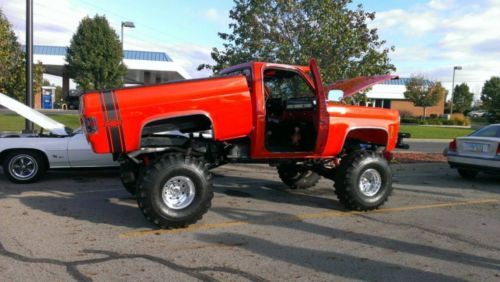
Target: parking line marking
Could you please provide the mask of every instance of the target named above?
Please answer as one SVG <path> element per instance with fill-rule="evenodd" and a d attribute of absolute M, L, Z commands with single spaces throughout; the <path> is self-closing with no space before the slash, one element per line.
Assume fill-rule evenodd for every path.
<path fill-rule="evenodd" d="M 119 235 L 120 238 L 131 238 L 152 235 L 188 233 L 198 231 L 217 229 L 228 228 L 258 223 L 281 222 L 291 222 L 311 219 L 315 219 L 335 217 L 344 217 L 353 216 L 367 213 L 362 211 L 325 211 L 327 212 L 307 213 L 292 215 L 288 215 L 272 217 L 265 219 L 242 221 L 228 221 L 219 223 L 195 224 L 185 228 L 179 229 L 168 229 L 146 230 L 127 232 Z M 500 198 L 481 198 L 473 200 L 453 202 L 402 207 L 386 208 L 370 211 L 370 213 L 384 213 L 408 211 L 435 208 L 443 208 L 469 205 L 498 203 L 500 202 Z"/>

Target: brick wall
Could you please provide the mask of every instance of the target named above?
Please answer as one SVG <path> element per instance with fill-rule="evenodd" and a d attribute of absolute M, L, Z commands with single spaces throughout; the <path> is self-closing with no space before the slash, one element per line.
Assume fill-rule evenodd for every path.
<path fill-rule="evenodd" d="M 411 101 L 405 100 L 391 100 L 391 108 L 399 111 L 401 116 L 413 116 L 417 117 L 423 115 L 423 107 L 415 107 Z M 444 96 L 435 106 L 426 108 L 426 113 L 427 117 L 431 115 L 437 115 L 439 116 L 444 114 Z"/>

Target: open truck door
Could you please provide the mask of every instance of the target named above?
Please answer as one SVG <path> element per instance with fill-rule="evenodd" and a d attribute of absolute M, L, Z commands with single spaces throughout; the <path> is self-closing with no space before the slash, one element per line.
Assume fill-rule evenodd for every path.
<path fill-rule="evenodd" d="M 315 88 L 317 100 L 317 118 L 318 118 L 316 148 L 316 153 L 321 154 L 325 148 L 327 140 L 329 127 L 329 116 L 327 108 L 326 88 L 323 86 L 320 73 L 317 64 L 316 60 L 312 59 L 309 61 L 309 65 Z"/>

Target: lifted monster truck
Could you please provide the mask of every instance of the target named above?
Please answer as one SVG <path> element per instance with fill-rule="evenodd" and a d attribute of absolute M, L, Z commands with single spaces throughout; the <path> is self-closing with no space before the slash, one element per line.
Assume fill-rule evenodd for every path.
<path fill-rule="evenodd" d="M 136 194 L 139 208 L 151 222 L 163 228 L 184 227 L 197 221 L 208 211 L 213 195 L 210 169 L 228 163 L 240 162 L 265 163 L 276 166 L 281 180 L 292 189 L 313 187 L 321 176 L 333 180 L 339 201 L 349 209 L 360 210 L 374 210 L 386 201 L 392 190 L 392 173 L 387 160 L 396 146 L 404 147 L 398 137 L 399 113 L 392 110 L 345 105 L 339 102 L 339 94 L 349 95 L 394 76 L 362 77 L 336 83 L 326 88 L 322 83 L 316 62 L 312 59 L 309 67 L 257 62 L 246 63 L 223 70 L 217 77 L 182 81 L 149 86 L 133 87 L 84 94 L 81 99 L 82 122 L 88 140 L 96 153 L 112 153 L 121 163 L 121 178 L 128 192 Z"/>

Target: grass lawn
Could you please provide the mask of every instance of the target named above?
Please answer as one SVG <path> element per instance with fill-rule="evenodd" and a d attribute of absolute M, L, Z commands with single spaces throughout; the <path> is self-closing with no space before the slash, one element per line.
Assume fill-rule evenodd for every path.
<path fill-rule="evenodd" d="M 400 131 L 403 132 L 407 132 L 411 134 L 412 138 L 435 139 L 452 139 L 456 137 L 467 135 L 473 131 L 472 129 L 452 128 L 408 125 L 402 125 Z M 0 114 L 0 131 L 21 131 L 24 127 L 24 119 L 18 115 L 14 114 Z M 79 115 L 69 114 L 63 115 L 47 115 L 73 129 L 80 128 Z"/>
<path fill-rule="evenodd" d="M 24 127 L 25 122 L 23 117 L 16 114 L 0 114 L 0 131 L 21 131 Z M 69 114 L 65 114 L 63 115 L 48 115 L 48 116 L 73 129 L 80 127 L 79 115 Z"/>
<path fill-rule="evenodd" d="M 412 138 L 427 139 L 452 139 L 456 137 L 459 137 L 467 135 L 473 132 L 473 129 L 455 128 L 437 127 L 427 126 L 405 125 L 401 125 L 400 132 L 406 132 L 411 134 Z"/>

